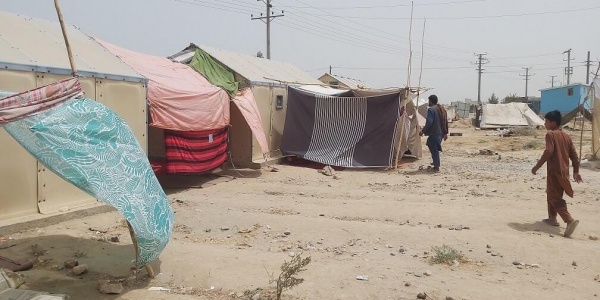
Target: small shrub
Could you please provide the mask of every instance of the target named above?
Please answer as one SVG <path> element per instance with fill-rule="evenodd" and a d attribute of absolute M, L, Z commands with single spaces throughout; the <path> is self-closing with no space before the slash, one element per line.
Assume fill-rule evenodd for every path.
<path fill-rule="evenodd" d="M 531 127 L 520 127 L 518 128 L 512 128 L 511 131 L 514 136 L 537 136 L 538 134 L 538 132 L 535 128 Z"/>
<path fill-rule="evenodd" d="M 524 149 L 538 149 L 543 144 L 538 140 L 530 140 L 523 145 Z"/>
<path fill-rule="evenodd" d="M 79 250 L 78 250 L 73 253 L 73 257 L 79 258 L 86 257 L 87 257 L 87 253 Z"/>
<path fill-rule="evenodd" d="M 432 250 L 433 255 L 432 259 L 433 263 L 440 264 L 450 264 L 454 261 L 460 261 L 458 262 L 464 261 L 464 254 L 461 252 L 447 245 L 444 245 L 440 247 L 433 247 Z"/>
<path fill-rule="evenodd" d="M 280 300 L 284 289 L 290 289 L 304 282 L 304 278 L 299 278 L 293 277 L 296 275 L 305 270 L 305 268 L 311 261 L 311 257 L 309 257 L 302 259 L 299 254 L 294 256 L 290 262 L 284 262 L 280 268 L 281 272 L 277 279 L 273 279 L 273 274 L 270 274 L 271 279 L 271 283 L 276 281 L 277 288 L 276 295 L 276 299 Z"/>

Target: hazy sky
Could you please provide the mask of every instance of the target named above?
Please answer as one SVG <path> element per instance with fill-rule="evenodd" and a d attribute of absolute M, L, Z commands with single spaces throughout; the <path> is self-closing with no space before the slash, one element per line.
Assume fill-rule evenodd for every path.
<path fill-rule="evenodd" d="M 476 60 L 475 53 L 486 53 L 489 60 L 482 81 L 482 100 L 486 101 L 493 92 L 501 98 L 513 93 L 525 95 L 525 84 L 522 67 L 531 67 L 532 76 L 529 86 L 529 95 L 539 96 L 539 90 L 550 86 L 550 75 L 556 75 L 557 84 L 564 82 L 565 50 L 572 49 L 574 73 L 570 82 L 585 82 L 585 66 L 587 51 L 591 51 L 595 72 L 600 56 L 600 42 L 597 18 L 600 14 L 600 0 L 415 0 L 413 34 L 412 86 L 418 85 L 423 21 L 426 17 L 424 68 L 421 85 L 430 88 L 445 102 L 477 97 L 477 73 L 473 64 Z M 328 71 L 332 65 L 334 74 L 361 79 L 375 87 L 404 86 L 407 82 L 409 48 L 410 0 L 272 0 L 273 10 L 279 14 L 283 9 L 285 16 L 272 22 L 271 45 L 272 59 L 291 63 L 317 77 Z M 253 55 L 260 51 L 266 54 L 265 23 L 250 20 L 250 15 L 265 13 L 265 3 L 254 0 L 61 0 L 65 21 L 81 28 L 84 32 L 120 46 L 144 53 L 168 56 L 180 51 L 191 42 Z M 57 20 L 52 0 L 0 0 L 0 10 L 50 20 Z"/>

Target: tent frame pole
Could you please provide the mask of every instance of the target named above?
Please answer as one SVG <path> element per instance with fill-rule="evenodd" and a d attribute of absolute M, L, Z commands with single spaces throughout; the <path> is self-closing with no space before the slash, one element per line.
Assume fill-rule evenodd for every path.
<path fill-rule="evenodd" d="M 414 1 L 411 1 L 411 13 L 409 31 L 409 56 L 408 67 L 407 82 L 404 99 L 400 99 L 400 104 L 402 104 L 399 111 L 403 114 L 400 117 L 401 124 L 400 125 L 400 138 L 397 147 L 396 155 L 394 165 L 394 169 L 398 168 L 402 148 L 402 144 L 404 139 L 404 135 L 406 124 L 407 113 L 406 108 L 406 101 L 408 101 L 410 93 L 411 82 L 412 64 L 412 33 L 413 21 L 414 5 Z"/>
<path fill-rule="evenodd" d="M 59 0 L 54 0 L 54 3 L 58 17 L 61 28 L 61 29 L 67 50 L 72 73 L 71 73 L 73 77 L 78 77 L 78 75 L 76 65 L 73 56 L 72 50 L 69 41 L 66 28 L 63 17 Z"/>

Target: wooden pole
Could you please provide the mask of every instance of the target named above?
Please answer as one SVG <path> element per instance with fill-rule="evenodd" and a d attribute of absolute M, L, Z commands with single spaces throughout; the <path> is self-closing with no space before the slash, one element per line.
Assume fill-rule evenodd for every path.
<path fill-rule="evenodd" d="M 78 77 L 77 71 L 70 44 L 69 41 L 66 28 L 60 6 L 59 0 L 54 0 L 54 2 L 62 32 L 65 43 L 67 50 L 71 68 L 73 78 L 74 77 Z"/>
<path fill-rule="evenodd" d="M 135 269 L 136 267 L 136 275 L 137 273 L 137 263 L 139 260 L 139 256 L 138 245 L 134 230 L 133 229 L 130 223 L 127 220 L 127 225 L 130 233 L 134 248 L 135 248 L 136 264 Z M 154 278 L 155 274 L 151 265 L 147 264 L 145 267 L 150 278 Z"/>
<path fill-rule="evenodd" d="M 409 52 L 410 52 L 409 56 L 408 69 L 407 84 L 405 92 L 405 95 L 404 99 L 401 99 L 401 103 L 404 101 L 408 101 L 410 93 L 410 84 L 412 64 L 412 26 L 413 20 L 414 2 L 411 2 L 411 14 L 409 32 Z M 401 123 L 400 126 L 400 138 L 397 147 L 396 156 L 394 166 L 397 170 L 400 158 L 402 145 L 404 137 L 405 126 L 406 120 L 406 104 L 402 105 L 403 110 L 403 114 L 400 118 Z"/>
<path fill-rule="evenodd" d="M 582 149 L 583 143 L 584 123 L 585 119 L 584 114 L 585 105 L 590 99 L 590 97 L 595 97 L 593 93 L 592 94 L 593 88 L 593 83 L 589 86 L 588 95 L 585 99 L 580 109 L 582 116 L 581 126 L 579 154 L 579 160 L 580 164 L 583 156 Z M 594 141 L 592 141 L 592 157 L 595 157 L 596 153 L 594 153 L 595 149 L 593 149 Z M 600 65 L 599 65 L 595 76 L 597 77 L 600 70 Z M 593 120 L 592 122 L 598 122 L 598 120 Z M 592 137 L 593 135 L 593 128 L 592 129 Z"/>

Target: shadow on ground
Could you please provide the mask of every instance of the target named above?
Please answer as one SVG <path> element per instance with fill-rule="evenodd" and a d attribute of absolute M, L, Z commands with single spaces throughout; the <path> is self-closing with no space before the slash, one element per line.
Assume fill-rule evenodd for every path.
<path fill-rule="evenodd" d="M 508 226 L 515 230 L 522 232 L 541 232 L 556 235 L 560 235 L 561 231 L 560 227 L 551 226 L 541 221 L 531 223 L 509 223 Z"/>
<path fill-rule="evenodd" d="M 36 258 L 31 247 L 36 244 L 43 254 L 38 257 L 33 268 L 27 271 L 20 272 L 25 278 L 26 289 L 57 294 L 64 294 L 69 295 L 71 300 L 85 300 L 89 299 L 108 300 L 118 299 L 132 290 L 141 289 L 146 289 L 150 281 L 144 269 L 138 275 L 136 280 L 125 280 L 130 276 L 130 272 L 135 256 L 133 245 L 129 244 L 123 245 L 97 241 L 90 238 L 78 237 L 63 235 L 50 235 L 30 238 L 16 239 L 15 246 L 5 249 L 0 249 L 0 255 L 16 261 L 28 261 Z M 124 280 L 125 291 L 119 295 L 104 295 L 97 291 L 98 281 L 103 279 L 114 280 Z M 80 264 L 87 264 L 89 271 L 79 276 L 72 275 L 69 270 L 64 268 L 64 262 L 71 259 L 77 259 Z M 152 264 L 156 274 L 160 274 L 160 260 Z"/>

